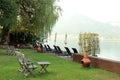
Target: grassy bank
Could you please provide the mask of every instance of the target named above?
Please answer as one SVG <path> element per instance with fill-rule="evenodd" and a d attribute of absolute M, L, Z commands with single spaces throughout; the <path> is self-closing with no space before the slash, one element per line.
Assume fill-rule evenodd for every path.
<path fill-rule="evenodd" d="M 14 56 L 10 56 L 6 55 L 6 51 L 2 49 L 0 49 L 0 80 L 120 80 L 120 74 L 118 74 L 111 72 L 103 70 L 96 68 L 91 67 L 89 68 L 83 68 L 81 64 L 64 59 L 62 59 L 58 57 L 54 56 L 50 54 L 40 53 L 35 52 L 37 51 L 26 49 L 21 49 L 21 52 L 23 52 L 27 58 L 31 59 L 33 62 L 34 63 L 39 67 L 33 72 L 35 76 L 35 78 L 31 77 L 27 78 L 25 78 L 23 74 L 17 71 L 19 67 L 18 61 L 16 57 Z M 48 61 L 52 64 L 50 65 L 49 65 L 47 69 L 50 72 L 41 74 L 38 73 L 40 69 L 40 66 L 36 63 L 39 61 Z"/>

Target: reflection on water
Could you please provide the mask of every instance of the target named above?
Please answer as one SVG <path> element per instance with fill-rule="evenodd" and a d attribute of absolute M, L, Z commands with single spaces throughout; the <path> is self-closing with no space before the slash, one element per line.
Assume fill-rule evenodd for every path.
<path fill-rule="evenodd" d="M 118 40 L 100 40 L 100 54 L 98 54 L 98 57 L 109 59 L 113 60 L 120 61 L 120 41 Z M 77 48 L 78 51 L 80 51 L 79 46 L 78 42 L 79 44 L 79 39 L 78 35 L 68 35 L 67 38 L 67 45 L 64 44 L 65 35 L 57 35 L 56 44 L 57 45 L 59 45 L 63 51 L 64 49 L 65 51 L 64 47 L 66 46 L 70 48 L 71 52 L 72 52 L 72 49 L 71 48 Z M 52 48 L 54 44 L 54 43 L 54 35 L 52 36 L 48 39 L 48 43 Z"/>

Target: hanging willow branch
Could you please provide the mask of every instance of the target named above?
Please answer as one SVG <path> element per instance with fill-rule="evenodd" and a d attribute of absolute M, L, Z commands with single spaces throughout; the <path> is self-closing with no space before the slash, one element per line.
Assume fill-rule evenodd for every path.
<path fill-rule="evenodd" d="M 56 0 L 17 0 L 17 4 L 21 5 L 20 6 L 19 14 L 20 18 L 19 26 L 21 26 L 20 28 L 24 29 L 26 32 L 26 29 L 30 31 L 29 32 L 33 33 L 36 36 L 41 38 L 44 37 L 48 37 L 48 36 L 51 32 L 54 25 L 58 19 L 60 15 L 61 11 L 61 9 L 58 5 L 54 4 L 56 3 Z"/>

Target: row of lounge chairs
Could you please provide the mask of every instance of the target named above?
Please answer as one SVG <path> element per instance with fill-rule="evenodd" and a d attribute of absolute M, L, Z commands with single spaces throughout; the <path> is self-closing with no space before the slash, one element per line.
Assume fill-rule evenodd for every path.
<path fill-rule="evenodd" d="M 71 56 L 71 58 L 73 53 L 78 53 L 77 49 L 76 48 L 72 48 L 73 52 L 72 53 L 68 47 L 64 47 L 65 49 L 65 51 L 60 48 L 59 46 L 53 45 L 53 48 L 51 48 L 48 44 L 46 45 L 44 44 L 43 46 L 42 44 L 43 52 L 54 53 L 58 55 L 65 56 Z"/>
<path fill-rule="evenodd" d="M 73 52 L 72 53 L 68 47 L 64 47 L 65 49 L 65 51 L 60 48 L 59 46 L 53 45 L 53 48 L 52 48 L 47 44 L 48 45 L 43 44 L 45 45 L 41 45 L 42 49 L 42 52 L 53 53 L 54 53 L 61 56 L 71 56 L 71 58 L 73 53 L 78 53 L 77 49 L 76 48 L 72 48 Z M 20 50 L 15 48 L 15 47 L 11 45 L 7 45 L 7 53 L 8 55 L 12 55 L 15 56 L 16 55 L 15 52 Z"/>

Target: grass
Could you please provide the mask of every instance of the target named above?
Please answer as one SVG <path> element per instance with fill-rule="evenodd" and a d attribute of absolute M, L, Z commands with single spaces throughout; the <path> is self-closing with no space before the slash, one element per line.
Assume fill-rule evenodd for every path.
<path fill-rule="evenodd" d="M 38 67 L 33 73 L 34 73 L 35 77 L 33 77 L 25 78 L 23 74 L 22 73 L 17 71 L 19 67 L 18 61 L 16 57 L 14 56 L 10 56 L 6 55 L 6 51 L 2 49 L 0 49 L 0 80 L 120 80 L 120 74 L 118 74 L 111 72 L 103 70 L 96 68 L 91 67 L 87 68 L 82 67 L 82 65 L 78 63 L 57 57 L 50 54 L 38 53 L 36 51 L 28 49 L 21 49 L 21 52 L 23 52 L 27 58 L 31 59 Z M 47 69 L 50 72 L 41 74 L 38 73 L 40 69 L 40 66 L 38 65 L 37 64 L 38 61 L 48 61 L 52 64 L 50 65 L 49 65 Z"/>

